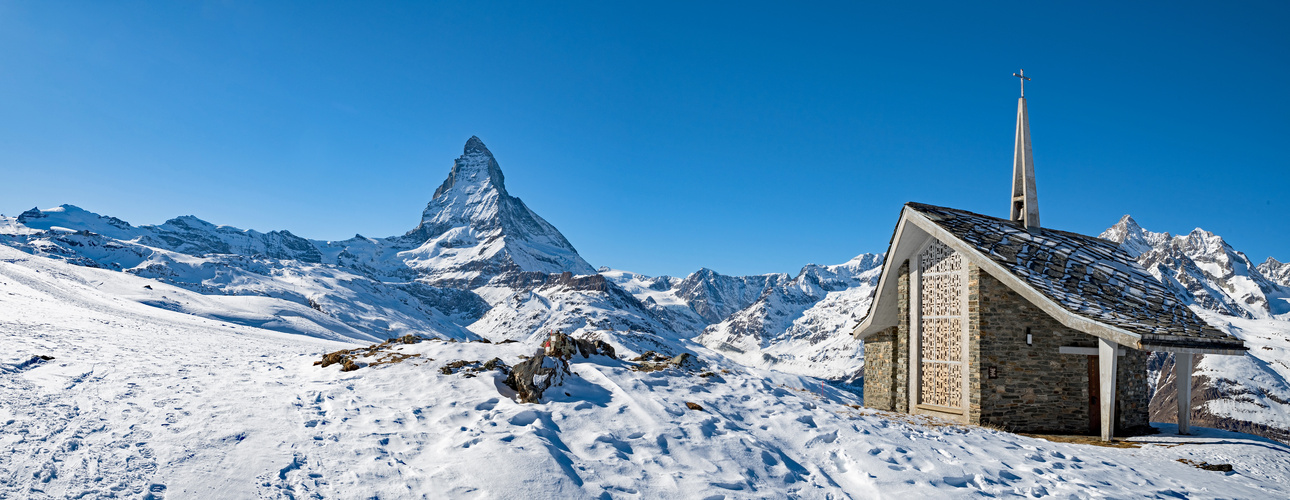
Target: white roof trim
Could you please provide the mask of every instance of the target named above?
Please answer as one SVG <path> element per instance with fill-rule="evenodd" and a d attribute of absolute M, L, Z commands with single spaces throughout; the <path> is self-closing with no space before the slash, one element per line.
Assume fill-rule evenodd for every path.
<path fill-rule="evenodd" d="M 926 232 L 915 226 L 913 231 L 906 231 L 908 213 L 915 213 L 905 206 L 897 223 L 888 251 L 885 256 L 879 281 L 868 314 L 851 332 L 854 337 L 861 339 L 887 328 L 899 325 L 898 272 L 899 266 L 915 252 L 928 237 Z"/>

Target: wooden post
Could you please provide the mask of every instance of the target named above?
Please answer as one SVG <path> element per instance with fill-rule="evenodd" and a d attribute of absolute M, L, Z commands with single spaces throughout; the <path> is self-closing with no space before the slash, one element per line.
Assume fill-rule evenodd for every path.
<path fill-rule="evenodd" d="M 1191 401 L 1193 362 L 1193 355 L 1189 353 L 1174 352 L 1174 366 L 1175 386 L 1177 394 L 1177 411 L 1178 435 L 1190 434 Z"/>
<path fill-rule="evenodd" d="M 1099 353 L 1098 366 L 1100 374 L 1099 381 L 1100 388 L 1101 424 L 1101 437 L 1103 441 L 1110 441 L 1113 436 L 1114 425 L 1116 416 L 1114 412 L 1116 397 L 1117 350 L 1119 345 L 1109 340 L 1099 338 Z"/>

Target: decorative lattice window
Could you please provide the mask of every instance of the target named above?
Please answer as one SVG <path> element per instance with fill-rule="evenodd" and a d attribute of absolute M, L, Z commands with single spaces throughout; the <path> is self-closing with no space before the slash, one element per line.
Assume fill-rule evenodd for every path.
<path fill-rule="evenodd" d="M 952 408 L 962 408 L 963 347 L 964 329 L 963 295 L 966 281 L 964 262 L 962 256 L 941 242 L 934 241 L 920 254 L 921 288 L 920 300 L 921 324 L 920 347 L 921 353 L 920 376 L 920 404 Z"/>

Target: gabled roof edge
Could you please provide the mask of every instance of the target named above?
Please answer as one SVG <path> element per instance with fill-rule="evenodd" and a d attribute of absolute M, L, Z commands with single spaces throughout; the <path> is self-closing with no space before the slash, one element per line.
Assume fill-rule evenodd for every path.
<path fill-rule="evenodd" d="M 871 301 L 869 309 L 865 316 L 853 329 L 851 333 L 854 338 L 862 339 L 878 331 L 896 325 L 888 325 L 880 323 L 876 329 L 873 325 L 873 320 L 877 313 L 884 289 L 890 284 L 892 279 L 899 279 L 890 275 L 893 261 L 893 251 L 901 235 L 907 218 L 906 214 L 912 212 L 906 205 L 902 205 L 901 211 L 891 237 L 888 248 L 884 256 L 880 278 Z M 899 261 L 895 264 L 899 267 Z"/>

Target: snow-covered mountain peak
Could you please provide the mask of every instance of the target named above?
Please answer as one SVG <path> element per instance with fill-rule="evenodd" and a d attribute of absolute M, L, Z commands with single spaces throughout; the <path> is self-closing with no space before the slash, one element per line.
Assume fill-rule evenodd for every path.
<path fill-rule="evenodd" d="M 1115 225 L 1103 232 L 1099 237 L 1117 243 L 1154 276 L 1173 288 L 1179 297 L 1197 306 L 1230 315 L 1252 318 L 1290 314 L 1290 291 L 1278 284 L 1278 280 L 1265 277 L 1263 272 L 1279 268 L 1267 264 L 1256 266 L 1241 252 L 1237 251 L 1220 236 L 1198 227 L 1186 235 L 1172 236 L 1168 233 L 1154 233 L 1141 228 L 1132 218 L 1126 215 Z"/>
<path fill-rule="evenodd" d="M 448 177 L 434 193 L 433 198 L 437 199 L 454 191 L 470 193 L 492 189 L 507 195 L 504 184 L 504 178 L 499 165 L 489 150 L 477 136 L 473 136 L 465 143 L 462 156 L 455 161 L 453 168 Z M 425 215 L 430 216 L 429 206 Z"/>
<path fill-rule="evenodd" d="M 423 212 L 422 221 L 416 228 L 397 240 L 399 259 L 409 267 L 419 270 L 431 281 L 454 286 L 479 286 L 496 276 L 508 272 L 523 272 L 595 274 L 594 268 L 587 263 L 557 229 L 528 208 L 519 198 L 509 195 L 504 186 L 504 177 L 497 160 L 478 137 L 470 137 L 447 177 L 439 187 Z"/>
<path fill-rule="evenodd" d="M 126 236 L 124 232 L 133 230 L 132 226 L 124 221 L 115 217 L 103 216 L 70 204 L 64 204 L 56 207 L 44 210 L 33 208 L 24 212 L 17 217 L 17 222 L 33 229 L 48 230 L 58 227 L 77 230 L 85 230 L 114 237 Z"/>
<path fill-rule="evenodd" d="M 1236 252 L 1233 248 L 1225 242 L 1223 238 L 1209 231 L 1204 230 L 1200 228 L 1196 228 L 1185 237 L 1184 249 L 1208 254 L 1224 256 L 1229 252 Z"/>
<path fill-rule="evenodd" d="M 1154 247 L 1169 241 L 1172 236 L 1168 233 L 1153 233 L 1142 228 L 1130 215 L 1125 214 L 1116 224 L 1100 234 L 1099 238 L 1119 243 L 1122 249 L 1135 258 L 1149 251 Z"/>
<path fill-rule="evenodd" d="M 755 302 L 705 329 L 697 340 L 743 363 L 789 371 L 852 380 L 859 375 L 862 343 L 849 335 L 849 330 L 867 309 L 880 273 L 884 255 L 865 253 L 838 265 L 807 264 L 795 278 L 771 283 L 757 298 Z"/>
<path fill-rule="evenodd" d="M 1269 256 L 1265 262 L 1257 266 L 1257 270 L 1266 277 L 1282 286 L 1290 287 L 1290 263 L 1283 263 Z"/>

